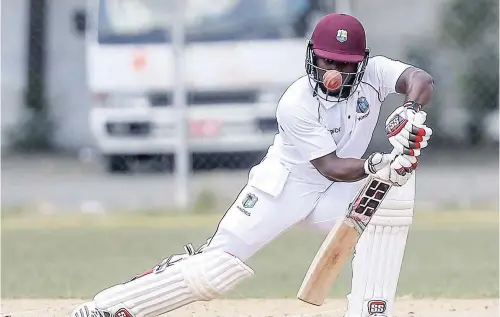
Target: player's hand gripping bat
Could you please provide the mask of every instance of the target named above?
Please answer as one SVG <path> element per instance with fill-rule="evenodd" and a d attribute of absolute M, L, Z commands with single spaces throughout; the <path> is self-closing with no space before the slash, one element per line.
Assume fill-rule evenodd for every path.
<path fill-rule="evenodd" d="M 322 305 L 337 277 L 348 258 L 352 255 L 354 249 L 361 235 L 386 196 L 392 186 L 390 182 L 379 179 L 373 176 L 369 176 L 364 185 L 359 191 L 351 203 L 343 220 L 338 222 L 329 233 L 317 253 L 310 266 L 296 297 L 305 302 L 318 306 Z"/>

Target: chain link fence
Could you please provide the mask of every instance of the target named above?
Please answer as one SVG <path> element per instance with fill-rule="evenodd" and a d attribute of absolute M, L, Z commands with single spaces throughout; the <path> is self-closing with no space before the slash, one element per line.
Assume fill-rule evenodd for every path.
<path fill-rule="evenodd" d="M 318 18 L 341 7 L 359 17 L 365 26 L 372 55 L 385 55 L 424 68 L 435 77 L 437 94 L 428 109 L 428 120 L 435 134 L 423 157 L 418 182 L 417 204 L 430 208 L 477 208 L 498 207 L 498 2 L 493 0 L 420 1 L 411 4 L 390 0 L 368 3 L 364 1 L 291 1 L 261 0 L 187 1 L 181 28 L 186 40 L 182 56 L 185 80 L 181 86 L 174 72 L 177 66 L 171 21 L 180 17 L 171 15 L 177 1 L 153 0 L 72 0 L 2 0 L 2 193 L 2 205 L 8 209 L 27 208 L 45 212 L 74 211 L 91 212 L 133 210 L 170 210 L 179 207 L 178 195 L 187 195 L 187 210 L 223 212 L 245 184 L 249 169 L 262 158 L 277 132 L 275 113 L 276 103 L 286 87 L 304 73 L 305 41 Z M 389 150 L 389 144 L 383 133 L 383 120 L 402 100 L 402 96 L 391 96 L 385 104 L 369 150 Z M 187 137 L 188 174 L 178 183 L 176 152 L 185 148 L 179 142 L 179 119 L 182 113 L 187 117 L 183 131 Z M 178 92 L 183 93 L 185 104 L 177 102 Z"/>

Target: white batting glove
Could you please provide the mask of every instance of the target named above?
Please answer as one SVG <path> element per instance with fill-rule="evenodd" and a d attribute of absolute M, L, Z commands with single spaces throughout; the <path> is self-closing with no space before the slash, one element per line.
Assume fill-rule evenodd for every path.
<path fill-rule="evenodd" d="M 397 155 L 391 164 L 391 171 L 390 175 L 392 178 L 390 179 L 393 184 L 397 186 L 401 186 L 405 184 L 409 179 L 411 177 L 413 172 L 416 168 L 418 164 L 416 157 L 412 156 L 402 155 Z M 391 172 L 394 171 L 394 173 Z"/>
<path fill-rule="evenodd" d="M 423 148 L 427 147 L 430 138 L 432 134 L 432 130 L 424 124 L 426 119 L 427 113 L 423 111 L 419 111 L 416 107 L 410 106 L 414 103 L 406 104 L 398 108 L 390 115 L 386 121 L 386 131 L 389 141 L 396 151 L 399 153 L 411 156 L 419 156 Z"/>
<path fill-rule="evenodd" d="M 369 156 L 364 165 L 365 172 L 369 175 L 372 175 L 383 180 L 391 182 L 394 186 L 402 186 L 408 181 L 412 174 L 413 168 L 412 162 L 405 156 L 401 155 L 387 154 L 376 152 Z"/>

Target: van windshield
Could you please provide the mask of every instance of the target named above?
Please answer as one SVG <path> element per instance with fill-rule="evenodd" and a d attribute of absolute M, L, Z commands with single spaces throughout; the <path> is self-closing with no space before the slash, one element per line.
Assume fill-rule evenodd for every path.
<path fill-rule="evenodd" d="M 185 34 L 187 42 L 220 41 L 278 39 L 304 38 L 312 32 L 312 28 L 320 15 L 334 11 L 331 5 L 324 5 L 335 1 L 327 0 L 216 0 L 217 5 L 214 5 L 214 0 L 185 0 Z M 165 43 L 171 41 L 170 29 L 176 0 L 99 0 L 98 25 L 98 39 L 99 43 L 118 44 Z"/>

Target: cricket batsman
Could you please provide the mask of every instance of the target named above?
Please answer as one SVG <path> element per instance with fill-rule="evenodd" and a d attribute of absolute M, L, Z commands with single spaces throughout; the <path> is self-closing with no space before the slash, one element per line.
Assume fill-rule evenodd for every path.
<path fill-rule="evenodd" d="M 197 250 L 190 244 L 185 246 L 186 254 L 168 256 L 152 269 L 127 282 L 104 289 L 89 302 L 80 305 L 71 313 L 71 317 L 152 317 L 171 312 L 190 303 L 215 299 L 255 273 L 246 263 L 249 258 L 285 231 L 297 225 L 302 225 L 327 234 L 338 220 L 343 219 L 349 204 L 367 176 L 374 175 L 395 185 L 358 242 L 352 266 L 353 274 L 344 317 L 392 316 L 394 300 L 409 227 L 412 221 L 414 196 L 414 173 L 418 157 L 427 145 L 433 131 L 424 124 L 426 113 L 421 109 L 430 101 L 434 87 L 433 78 L 425 71 L 408 64 L 382 56 L 371 57 L 367 47 L 364 27 L 355 17 L 344 14 L 328 14 L 318 22 L 307 45 L 305 60 L 305 75 L 299 78 L 286 89 L 277 106 L 276 114 L 279 130 L 264 159 L 250 170 L 248 182 L 220 221 L 212 237 Z M 386 119 L 386 133 L 394 150 L 390 153 L 374 152 L 366 160 L 362 158 L 371 140 L 383 102 L 388 95 L 395 93 L 405 95 L 405 101 Z"/>

